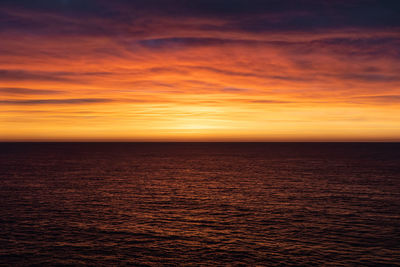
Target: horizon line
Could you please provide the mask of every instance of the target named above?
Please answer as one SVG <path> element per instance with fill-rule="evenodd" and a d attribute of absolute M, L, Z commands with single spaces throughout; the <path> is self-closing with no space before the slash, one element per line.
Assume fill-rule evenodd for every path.
<path fill-rule="evenodd" d="M 400 140 L 278 140 L 273 141 L 271 140 L 0 140 L 0 143 L 400 143 Z"/>

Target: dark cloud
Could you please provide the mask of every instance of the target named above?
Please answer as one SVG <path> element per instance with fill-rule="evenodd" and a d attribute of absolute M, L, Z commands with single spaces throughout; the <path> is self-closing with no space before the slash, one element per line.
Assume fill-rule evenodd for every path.
<path fill-rule="evenodd" d="M 10 94 L 21 95 L 41 95 L 58 94 L 63 93 L 63 91 L 55 90 L 34 89 L 27 88 L 0 88 L 0 93 Z"/>
<path fill-rule="evenodd" d="M 23 80 L 44 81 L 54 81 L 71 82 L 79 80 L 79 77 L 96 76 L 102 76 L 112 74 L 108 72 L 59 72 L 43 71 L 17 70 L 0 69 L 0 80 L 7 81 Z"/>
<path fill-rule="evenodd" d="M 221 91 L 223 92 L 234 93 L 247 92 L 251 90 L 249 89 L 241 88 L 227 87 L 226 88 L 222 88 Z"/>
<path fill-rule="evenodd" d="M 202 70 L 216 73 L 228 76 L 249 77 L 260 78 L 265 79 L 269 79 L 285 81 L 289 81 L 306 82 L 316 78 L 310 78 L 294 76 L 276 75 L 270 75 L 262 73 L 254 72 L 250 72 L 235 71 L 218 68 L 214 67 L 200 66 L 189 66 L 188 68 L 194 69 L 197 70 Z"/>
<path fill-rule="evenodd" d="M 69 80 L 69 79 L 65 77 L 67 73 L 63 72 L 51 72 L 53 73 L 38 71 L 14 70 L 0 69 L 0 80 L 6 81 L 25 80 L 38 80 L 59 81 L 65 81 Z"/>
<path fill-rule="evenodd" d="M 181 37 L 146 39 L 138 41 L 140 45 L 149 49 L 177 49 L 206 46 L 231 46 L 236 45 L 247 46 L 255 49 L 261 46 L 268 46 L 286 50 L 295 56 L 300 54 L 304 55 L 309 54 L 314 54 L 320 52 L 326 52 L 334 54 L 341 55 L 348 57 L 360 57 L 374 59 L 382 57 L 400 58 L 400 37 L 373 37 L 321 38 L 315 35 L 315 39 L 305 41 L 295 40 L 288 41 L 276 40 L 249 39 L 209 38 L 183 38 Z M 311 67 L 309 63 L 307 67 Z"/>
<path fill-rule="evenodd" d="M 272 29 L 272 25 L 295 29 L 307 27 L 314 27 L 314 25 L 327 26 L 335 25 L 368 26 L 372 24 L 389 25 L 399 25 L 399 19 L 397 15 L 400 8 L 399 2 L 394 0 L 351 0 L 347 1 L 335 0 L 329 1 L 307 0 L 193 0 L 189 1 L 171 0 L 155 0 L 139 1 L 111 1 L 113 6 L 119 7 L 119 10 L 133 11 L 136 15 L 138 10 L 146 14 L 169 15 L 183 17 L 202 17 L 225 18 L 234 19 L 232 25 L 248 30 Z"/>
<path fill-rule="evenodd" d="M 198 23 L 197 28 L 203 30 L 246 32 L 256 33 L 263 32 L 300 31 L 310 32 L 348 28 L 369 28 L 386 29 L 394 27 L 400 27 L 400 2 L 393 0 L 352 0 L 346 1 L 336 0 L 328 1 L 306 0 L 195 0 L 188 1 L 172 0 L 149 0 L 145 1 L 119 0 L 111 1 L 101 0 L 97 1 L 91 0 L 3 0 L 0 6 L 0 31 L 13 31 L 37 34 L 66 34 L 105 35 L 114 36 L 150 33 L 154 26 L 163 27 L 162 21 L 168 20 L 173 21 L 175 26 L 182 29 L 189 27 L 185 20 L 201 20 L 214 19 L 221 23 Z"/>
<path fill-rule="evenodd" d="M 112 102 L 113 100 L 114 99 L 100 98 L 80 98 L 76 99 L 42 99 L 20 100 L 0 100 L 0 104 L 3 105 L 32 105 L 53 104 L 58 104 L 62 105 L 69 104 L 82 104 L 99 103 L 103 103 Z"/>
<path fill-rule="evenodd" d="M 234 76 L 251 77 L 263 77 L 265 76 L 260 76 L 259 74 L 251 72 L 244 72 L 227 70 L 214 67 L 200 66 L 190 66 L 187 68 L 190 68 L 196 70 L 202 70 L 216 73 L 230 76 Z"/>
<path fill-rule="evenodd" d="M 208 46 L 223 45 L 230 44 L 228 45 L 237 44 L 251 44 L 260 43 L 260 41 L 253 40 L 234 39 L 212 38 L 193 38 L 195 37 L 187 38 L 174 37 L 172 38 L 163 38 L 151 39 L 139 40 L 139 44 L 148 48 L 160 48 L 186 46 Z"/>
<path fill-rule="evenodd" d="M 21 32 L 27 34 L 40 34 L 55 35 L 59 34 L 90 35 L 108 34 L 109 32 L 106 27 L 100 23 L 99 18 L 105 17 L 107 9 L 100 5 L 95 1 L 81 0 L 57 0 L 53 1 L 49 0 L 27 1 L 21 0 L 13 1 L 3 0 L 0 6 L 0 31 L 15 32 Z"/>
<path fill-rule="evenodd" d="M 264 1 L 264 5 L 258 4 L 250 5 L 247 14 L 252 14 L 252 16 L 241 16 L 239 19 L 230 21 L 224 25 L 225 29 L 234 31 L 257 32 L 301 31 L 317 31 L 334 29 L 353 28 L 369 28 L 400 27 L 400 20 L 397 14 L 400 10 L 400 6 L 399 2 L 393 1 L 295 1 L 277 1 L 270 7 L 268 1 Z M 258 8 L 258 12 L 252 11 Z M 237 14 L 243 14 L 239 10 Z M 246 14 L 246 8 L 243 12 Z"/>
<path fill-rule="evenodd" d="M 400 104 L 400 95 L 377 95 L 373 96 L 367 96 L 355 97 L 354 99 L 359 101 L 357 102 L 365 102 L 369 103 L 372 102 L 380 104 Z"/>
<path fill-rule="evenodd" d="M 260 104 L 283 104 L 296 103 L 294 102 L 288 101 L 274 100 L 270 100 L 267 99 L 263 100 L 253 100 L 249 102 Z"/>
<path fill-rule="evenodd" d="M 380 82 L 384 83 L 391 82 L 398 82 L 400 81 L 400 77 L 399 75 L 395 75 L 375 74 L 359 74 L 357 73 L 353 74 L 349 73 L 351 74 L 345 74 L 337 76 L 341 79 L 346 80 L 351 80 L 369 82 Z"/>

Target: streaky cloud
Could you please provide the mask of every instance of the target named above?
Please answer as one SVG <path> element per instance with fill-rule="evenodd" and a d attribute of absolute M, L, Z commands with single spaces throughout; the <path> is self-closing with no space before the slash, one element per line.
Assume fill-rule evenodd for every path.
<path fill-rule="evenodd" d="M 263 104 L 284 104 L 297 103 L 295 102 L 290 101 L 276 100 L 263 99 L 261 100 L 253 100 L 249 101 L 252 103 Z"/>
<path fill-rule="evenodd" d="M 0 69 L 0 81 L 19 81 L 23 80 L 40 81 L 68 82 L 77 82 L 77 81 L 81 82 L 81 78 L 86 77 L 90 77 L 103 76 L 111 74 L 110 72 L 78 72 L 56 71 L 40 71 L 17 69 Z"/>
<path fill-rule="evenodd" d="M 10 94 L 14 95 L 42 95 L 59 94 L 64 93 L 64 91 L 56 90 L 39 89 L 23 88 L 0 88 L 0 93 Z"/>
<path fill-rule="evenodd" d="M 353 99 L 357 100 L 361 102 L 372 102 L 380 104 L 400 104 L 400 95 L 375 95 L 371 96 L 366 96 L 354 97 Z"/>
<path fill-rule="evenodd" d="M 101 98 L 76 98 L 74 99 L 41 99 L 19 100 L 0 100 L 0 104 L 5 105 L 44 105 L 48 104 L 63 105 L 87 104 L 96 103 L 104 103 L 113 102 L 113 99 Z"/>
<path fill-rule="evenodd" d="M 235 93 L 247 92 L 251 91 L 250 89 L 242 88 L 226 87 L 221 89 L 222 92 Z"/>

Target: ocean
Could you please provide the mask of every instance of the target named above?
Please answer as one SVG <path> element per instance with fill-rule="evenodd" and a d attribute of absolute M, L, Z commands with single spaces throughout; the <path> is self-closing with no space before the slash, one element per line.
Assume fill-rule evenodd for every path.
<path fill-rule="evenodd" d="M 11 266 L 43 265 L 142 266 L 284 266 L 290 265 L 359 266 L 400 266 L 400 143 L 0 143 L 0 265 Z"/>

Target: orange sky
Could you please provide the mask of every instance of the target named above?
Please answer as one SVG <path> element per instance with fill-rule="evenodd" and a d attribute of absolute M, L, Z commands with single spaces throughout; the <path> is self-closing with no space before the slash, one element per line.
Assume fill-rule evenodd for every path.
<path fill-rule="evenodd" d="M 141 15 L 140 20 L 134 23 L 113 17 L 101 17 L 85 13 L 88 19 L 51 9 L 8 5 L 4 4 L 0 13 L 7 15 L 0 28 L 0 141 L 36 140 L 211 141 L 400 141 L 400 39 L 398 27 L 372 27 L 349 22 L 346 26 L 317 29 L 289 29 L 255 31 L 227 27 L 230 17 L 196 14 L 183 18 L 148 11 Z M 100 33 L 92 32 L 95 25 L 108 25 Z M 92 28 L 85 30 L 89 24 Z"/>

